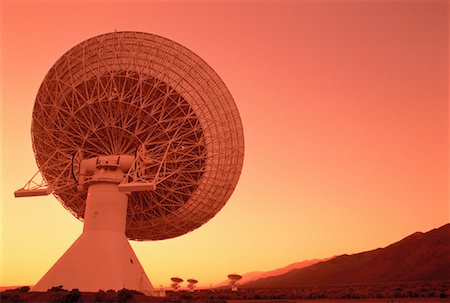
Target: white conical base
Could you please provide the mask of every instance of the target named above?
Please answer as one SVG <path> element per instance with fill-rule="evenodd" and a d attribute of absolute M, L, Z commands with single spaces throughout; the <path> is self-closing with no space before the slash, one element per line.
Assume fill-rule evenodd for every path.
<path fill-rule="evenodd" d="M 59 260 L 55 264 L 41 279 L 34 287 L 32 291 L 45 291 L 54 286 L 63 285 L 64 288 L 70 290 L 77 287 L 80 291 L 89 291 L 96 292 L 101 289 L 106 291 L 110 289 L 119 290 L 123 288 L 131 289 L 140 291 L 147 295 L 156 295 L 152 286 L 143 269 L 126 238 L 125 235 L 115 232 L 109 232 L 100 231 L 96 232 L 86 232 L 81 235 Z"/>
<path fill-rule="evenodd" d="M 162 295 L 155 291 L 131 247 L 125 235 L 125 231 L 127 204 L 128 199 L 127 195 L 118 191 L 117 184 L 104 182 L 106 183 L 95 183 L 89 186 L 86 204 L 83 233 L 65 253 L 31 290 L 36 291 L 45 291 L 54 286 L 62 285 L 64 289 L 70 290 L 76 288 L 82 291 L 96 292 L 100 290 L 119 290 L 125 288 L 142 292 L 147 295 Z"/>

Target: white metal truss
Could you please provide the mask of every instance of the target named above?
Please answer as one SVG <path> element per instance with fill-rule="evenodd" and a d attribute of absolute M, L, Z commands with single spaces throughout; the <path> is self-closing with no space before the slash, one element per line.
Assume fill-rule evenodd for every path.
<path fill-rule="evenodd" d="M 23 187 L 19 189 L 14 192 L 15 197 L 23 197 L 42 196 L 49 195 L 52 191 L 48 184 L 42 177 L 39 172 L 38 170 L 33 176 Z"/>
<path fill-rule="evenodd" d="M 95 37 L 78 44 L 61 57 L 48 72 L 39 90 L 33 111 L 32 126 L 33 146 L 38 166 L 44 178 L 60 202 L 77 218 L 82 219 L 84 214 L 86 190 L 79 186 L 76 176 L 80 160 L 101 156 L 116 155 L 136 155 L 136 165 L 129 173 L 124 183 L 120 185 L 124 191 L 131 191 L 128 204 L 126 236 L 132 240 L 155 240 L 176 237 L 199 227 L 215 215 L 228 200 L 238 181 L 243 162 L 244 144 L 242 125 L 238 111 L 231 95 L 218 75 L 199 57 L 181 45 L 160 36 L 136 32 L 116 32 Z M 149 186 L 140 191 L 132 191 L 129 186 Z"/>

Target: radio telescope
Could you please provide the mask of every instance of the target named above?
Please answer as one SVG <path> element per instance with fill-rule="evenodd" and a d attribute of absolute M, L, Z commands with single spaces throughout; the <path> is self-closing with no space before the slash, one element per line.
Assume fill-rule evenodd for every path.
<path fill-rule="evenodd" d="M 238 281 L 243 278 L 242 277 L 241 275 L 237 274 L 233 273 L 235 274 L 229 274 L 228 277 L 232 292 L 233 291 L 238 291 Z"/>
<path fill-rule="evenodd" d="M 194 279 L 189 279 L 187 280 L 188 284 L 187 286 L 190 292 L 194 292 L 195 284 L 199 283 L 198 282 L 198 280 Z"/>
<path fill-rule="evenodd" d="M 171 286 L 176 293 L 181 286 L 180 285 L 184 280 L 178 277 L 172 277 L 171 280 L 172 281 Z"/>
<path fill-rule="evenodd" d="M 55 285 L 62 285 L 68 289 L 77 288 L 83 291 L 97 291 L 101 289 L 134 289 L 152 295 L 157 295 L 127 239 L 140 241 L 168 239 L 182 235 L 199 227 L 213 217 L 224 205 L 231 195 L 238 181 L 243 162 L 244 146 L 242 125 L 238 111 L 231 95 L 222 80 L 201 58 L 183 46 L 160 36 L 138 32 L 113 32 L 94 37 L 77 45 L 64 54 L 49 70 L 38 91 L 32 115 L 32 143 L 39 172 L 22 188 L 15 192 L 16 197 L 45 195 L 52 193 L 67 210 L 84 223 L 83 232 L 75 242 L 34 287 L 33 291 L 45 291 Z"/>

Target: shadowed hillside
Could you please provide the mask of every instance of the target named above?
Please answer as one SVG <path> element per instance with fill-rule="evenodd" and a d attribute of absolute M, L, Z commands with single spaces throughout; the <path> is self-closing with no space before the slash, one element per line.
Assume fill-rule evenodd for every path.
<path fill-rule="evenodd" d="M 263 272 L 259 271 L 247 273 L 243 275 L 243 278 L 239 282 L 240 285 L 259 279 L 273 276 L 277 276 L 288 272 L 292 270 L 307 267 L 317 263 L 331 259 L 332 258 L 326 258 L 324 259 L 319 259 L 307 260 L 299 262 L 294 263 L 284 267 L 269 271 Z M 225 280 L 215 286 L 216 288 L 225 287 L 229 287 L 229 281 Z"/>
<path fill-rule="evenodd" d="M 321 262 L 305 268 L 296 269 L 284 274 L 257 280 L 247 283 L 242 287 L 253 288 L 275 288 L 330 285 L 361 283 L 395 282 L 404 281 L 434 281 L 450 279 L 450 223 L 426 233 L 417 232 L 387 247 L 351 255 L 342 255 L 325 262 Z"/>

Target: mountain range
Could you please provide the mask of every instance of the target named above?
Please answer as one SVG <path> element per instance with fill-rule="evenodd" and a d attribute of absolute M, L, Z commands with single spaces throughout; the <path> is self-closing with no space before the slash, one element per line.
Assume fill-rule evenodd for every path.
<path fill-rule="evenodd" d="M 267 271 L 256 271 L 247 273 L 243 275 L 241 280 L 238 281 L 240 285 L 256 280 L 268 277 L 281 275 L 295 269 L 298 269 L 310 266 L 319 262 L 326 261 L 332 258 L 326 258 L 324 259 L 319 259 L 307 260 L 299 262 L 293 263 L 287 266 L 273 270 Z M 230 281 L 226 280 L 216 285 L 215 284 L 215 288 L 228 287 Z"/>
<path fill-rule="evenodd" d="M 242 288 L 290 288 L 310 286 L 320 286 L 350 284 L 395 282 L 408 281 L 427 281 L 450 280 L 450 223 L 425 233 L 417 232 L 397 242 L 386 247 L 350 255 L 344 254 L 325 261 L 317 262 L 309 266 L 295 269 L 276 275 L 261 278 L 245 283 L 240 283 Z"/>

